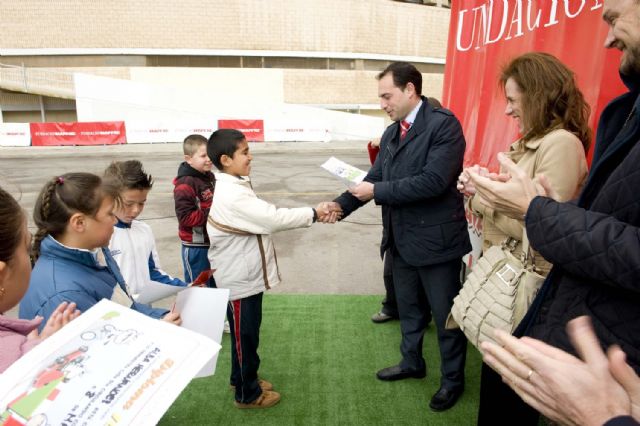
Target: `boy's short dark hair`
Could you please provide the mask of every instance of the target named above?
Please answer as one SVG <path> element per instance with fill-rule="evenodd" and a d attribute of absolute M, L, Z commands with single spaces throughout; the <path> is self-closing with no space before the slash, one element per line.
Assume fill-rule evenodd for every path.
<path fill-rule="evenodd" d="M 183 151 L 184 155 L 193 156 L 201 145 L 207 145 L 207 138 L 199 134 L 191 134 L 184 139 L 183 144 Z"/>
<path fill-rule="evenodd" d="M 152 176 L 146 173 L 141 162 L 137 160 L 130 160 L 126 161 L 113 161 L 106 169 L 104 173 L 105 180 L 115 183 L 120 187 L 120 191 L 133 189 L 138 190 L 142 190 L 151 189 L 153 185 L 153 180 Z"/>
<path fill-rule="evenodd" d="M 219 129 L 210 135 L 207 145 L 207 153 L 210 159 L 217 169 L 223 171 L 223 166 L 221 162 L 221 158 L 224 154 L 231 158 L 232 158 L 240 143 L 246 139 L 245 135 L 240 131 L 233 129 Z"/>
<path fill-rule="evenodd" d="M 422 75 L 418 69 L 413 65 L 407 62 L 393 62 L 377 75 L 376 79 L 380 80 L 390 73 L 393 79 L 394 85 L 403 91 L 409 82 L 414 85 L 417 95 L 421 95 L 422 91 Z"/>

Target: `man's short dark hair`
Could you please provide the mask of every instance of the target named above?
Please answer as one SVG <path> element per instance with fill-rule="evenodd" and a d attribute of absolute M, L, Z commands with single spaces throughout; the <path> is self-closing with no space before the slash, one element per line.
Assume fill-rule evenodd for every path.
<path fill-rule="evenodd" d="M 405 62 L 393 62 L 377 75 L 377 79 L 380 80 L 388 74 L 391 73 L 393 79 L 394 85 L 404 91 L 408 83 L 412 83 L 414 85 L 417 95 L 422 95 L 422 75 L 418 69 L 412 64 Z"/>
<path fill-rule="evenodd" d="M 223 171 L 223 166 L 221 162 L 221 156 L 226 155 L 231 158 L 232 158 L 240 143 L 246 139 L 245 135 L 240 131 L 233 129 L 219 129 L 211 134 L 207 143 L 207 153 L 210 159 L 217 169 Z"/>

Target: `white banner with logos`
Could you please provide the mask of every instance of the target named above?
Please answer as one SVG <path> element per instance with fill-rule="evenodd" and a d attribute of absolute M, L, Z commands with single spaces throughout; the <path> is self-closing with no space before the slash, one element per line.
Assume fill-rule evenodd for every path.
<path fill-rule="evenodd" d="M 328 142 L 331 138 L 328 123 L 320 120 L 312 120 L 266 119 L 264 122 L 264 139 L 268 142 L 314 141 Z"/>
<path fill-rule="evenodd" d="M 142 143 L 182 143 L 186 136 L 193 134 L 199 134 L 207 138 L 217 129 L 217 120 L 212 119 L 205 122 L 197 123 L 179 123 L 126 121 L 125 123 L 127 139 L 127 143 L 131 144 Z"/>
<path fill-rule="evenodd" d="M 30 146 L 31 142 L 30 127 L 29 123 L 0 123 L 0 146 L 13 147 L 19 147 Z"/>

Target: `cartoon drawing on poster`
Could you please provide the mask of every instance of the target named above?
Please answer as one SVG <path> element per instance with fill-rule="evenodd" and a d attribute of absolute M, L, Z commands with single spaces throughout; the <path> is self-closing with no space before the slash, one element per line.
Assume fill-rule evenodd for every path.
<path fill-rule="evenodd" d="M 198 371 L 198 366 L 187 366 L 189 372 L 188 377 L 180 372 L 195 352 L 202 351 L 202 343 L 210 343 L 213 350 L 197 361 L 200 367 L 217 352 L 219 346 L 210 340 L 188 330 L 148 318 L 139 319 L 125 311 L 109 310 L 94 321 L 86 321 L 86 325 L 72 334 L 64 344 L 50 352 L 37 363 L 39 367 L 6 370 L 18 381 L 10 384 L 0 380 L 0 425 L 45 425 L 118 424 L 141 423 L 141 412 L 154 406 L 157 421 L 180 391 Z M 164 394 L 172 387 L 173 397 L 168 399 Z M 164 406 L 158 410 L 155 406 L 164 397 Z M 143 418 L 145 424 L 151 418 Z"/>

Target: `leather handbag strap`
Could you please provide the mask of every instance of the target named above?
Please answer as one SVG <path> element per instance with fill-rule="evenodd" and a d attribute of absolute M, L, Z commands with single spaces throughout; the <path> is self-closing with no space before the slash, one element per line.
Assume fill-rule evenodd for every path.
<path fill-rule="evenodd" d="M 526 230 L 526 226 L 523 226 L 522 243 L 523 263 L 525 267 L 530 266 L 534 266 L 533 257 L 534 257 L 531 249 Z"/>
<path fill-rule="evenodd" d="M 522 254 L 521 258 L 522 262 L 525 267 L 533 266 L 533 255 L 527 235 L 525 226 L 523 226 L 522 237 L 520 241 L 515 238 L 511 237 L 507 237 L 502 243 L 502 248 L 512 253 L 515 249 L 519 242 L 522 242 Z"/>

